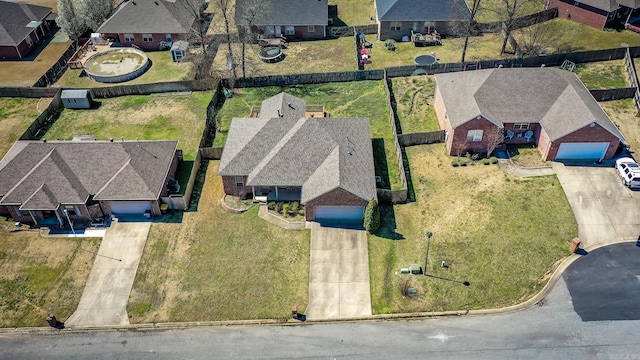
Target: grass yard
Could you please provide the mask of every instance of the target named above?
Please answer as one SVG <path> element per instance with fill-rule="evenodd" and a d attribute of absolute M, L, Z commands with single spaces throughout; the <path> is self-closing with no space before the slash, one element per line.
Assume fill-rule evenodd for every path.
<path fill-rule="evenodd" d="M 323 105 L 326 112 L 329 112 L 331 117 L 368 117 L 370 121 L 372 137 L 384 139 L 384 148 L 385 156 L 376 157 L 376 173 L 383 177 L 383 185 L 389 186 L 393 189 L 400 189 L 402 185 L 400 178 L 393 137 L 393 132 L 389 117 L 389 113 L 383 81 L 359 81 L 357 82 L 331 83 L 315 85 L 304 85 L 285 87 L 239 88 L 234 90 L 236 95 L 232 99 L 227 99 L 219 114 L 221 132 L 217 133 L 213 146 L 222 147 L 226 141 L 226 135 L 233 117 L 249 117 L 251 106 L 261 106 L 262 100 L 284 91 L 306 100 L 308 105 Z"/>
<path fill-rule="evenodd" d="M 621 88 L 630 86 L 626 73 L 623 59 L 604 62 L 598 62 L 581 64 L 577 64 L 574 71 L 588 89 L 600 89 Z"/>
<path fill-rule="evenodd" d="M 94 256 L 92 252 L 97 252 L 101 239 L 93 238 L 42 238 L 38 232 L 25 232 L 9 233 L 0 228 L 0 298 L 0 327 L 34 327 L 47 326 L 45 318 L 48 313 L 53 313 L 62 321 L 69 317 L 76 309 L 93 263 Z"/>
<path fill-rule="evenodd" d="M 396 51 L 390 51 L 385 48 L 385 42 L 381 41 L 372 41 L 374 44 L 373 49 L 370 53 L 371 56 L 369 65 L 365 65 L 365 69 L 380 69 L 385 67 L 415 65 L 414 58 L 419 55 L 429 54 L 435 51 L 439 63 L 447 63 L 460 62 L 462 52 L 463 38 L 443 38 L 443 46 L 434 46 L 416 47 L 410 42 L 396 42 Z M 466 61 L 476 61 L 481 60 L 509 58 L 514 56 L 510 54 L 500 55 L 500 51 L 502 43 L 502 39 L 501 35 L 493 34 L 485 34 L 482 36 L 472 37 L 467 48 Z"/>
<path fill-rule="evenodd" d="M 369 236 L 369 259 L 373 313 L 455 310 L 503 307 L 524 301 L 539 291 L 547 281 L 550 272 L 559 260 L 569 255 L 569 241 L 577 235 L 577 224 L 561 186 L 555 176 L 532 178 L 516 178 L 503 173 L 497 165 L 477 165 L 455 168 L 451 166 L 451 158 L 445 155 L 444 144 L 410 147 L 406 149 L 411 171 L 411 177 L 416 196 L 416 202 L 396 206 L 384 212 L 383 230 L 379 236 Z M 433 277 L 401 275 L 399 270 L 413 263 L 424 266 L 427 239 L 425 235 L 427 231 L 433 231 L 427 273 Z M 418 295 L 403 298 L 400 290 L 403 285 L 418 288 Z M 441 260 L 446 261 L 447 268 L 441 268 Z M 467 280 L 471 286 L 462 285 Z"/>
<path fill-rule="evenodd" d="M 375 20 L 371 21 L 370 17 L 375 17 L 374 0 L 329 0 L 329 16 L 334 18 L 333 25 L 336 26 L 344 26 L 365 25 L 375 23 Z"/>
<path fill-rule="evenodd" d="M 263 62 L 258 56 L 261 47 L 256 44 L 246 46 L 245 54 L 246 62 L 246 77 L 257 76 L 304 73 L 308 73 L 348 71 L 356 70 L 354 42 L 352 37 L 342 37 L 337 39 L 297 42 L 290 42 L 288 48 L 284 50 L 286 57 L 280 62 L 271 64 Z M 226 44 L 221 44 L 218 49 L 212 68 L 219 71 L 223 71 L 227 68 L 228 49 Z M 233 43 L 233 49 L 235 62 L 238 66 L 238 75 L 242 75 L 241 44 Z"/>
<path fill-rule="evenodd" d="M 477 14 L 477 21 L 481 23 L 500 21 L 505 18 L 502 14 L 506 13 L 505 3 L 512 7 L 514 2 L 506 2 L 502 0 L 482 0 L 480 9 Z M 517 2 L 520 8 L 518 12 L 518 17 L 523 15 L 530 14 L 544 10 L 545 2 L 544 0 L 535 0 L 531 1 L 527 0 L 526 2 Z M 467 3 L 470 8 L 473 6 L 473 0 L 467 0 Z"/>
<path fill-rule="evenodd" d="M 40 77 L 46 73 L 49 69 L 64 53 L 70 47 L 70 42 L 50 42 L 37 56 L 34 60 L 14 61 L 0 61 L 0 86 L 21 86 L 28 87 L 33 85 Z"/>
<path fill-rule="evenodd" d="M 397 104 L 397 115 L 401 124 L 401 132 L 405 134 L 417 132 L 435 131 L 440 129 L 434 106 L 435 84 L 435 78 L 432 76 L 416 76 L 412 77 L 404 77 L 392 78 L 393 90 Z"/>
<path fill-rule="evenodd" d="M 63 87 L 80 88 L 101 87 L 119 85 L 128 85 L 175 81 L 190 80 L 188 73 L 190 69 L 190 62 L 173 63 L 170 51 L 145 52 L 152 64 L 151 67 L 141 76 L 133 80 L 115 84 L 103 83 L 92 80 L 79 69 L 68 69 L 58 81 L 55 86 Z"/>
<path fill-rule="evenodd" d="M 153 224 L 136 277 L 127 311 L 133 315 L 132 322 L 189 321 L 252 319 L 285 319 L 290 317 L 291 305 L 296 304 L 301 311 L 305 310 L 308 299 L 308 281 L 310 242 L 310 230 L 288 231 L 259 218 L 257 205 L 239 216 L 225 212 L 219 203 L 223 195 L 221 178 L 216 176 L 218 161 L 211 161 L 197 212 L 181 212 L 182 219 Z"/>
<path fill-rule="evenodd" d="M 632 46 L 640 46 L 640 34 L 627 30 L 619 32 L 611 30 L 605 31 L 599 30 L 577 22 L 561 18 L 556 18 L 541 25 L 520 29 L 514 32 L 514 36 L 521 48 L 525 48 L 529 45 L 536 43 L 543 48 L 543 53 L 559 53 L 613 48 Z"/>
<path fill-rule="evenodd" d="M 624 136 L 628 145 L 630 146 L 630 150 L 637 153 L 640 152 L 640 126 L 638 126 L 640 119 L 637 108 L 635 107 L 633 99 L 624 99 L 620 100 L 603 102 L 598 103 L 618 127 Z"/>
<path fill-rule="evenodd" d="M 517 144 L 512 144 L 507 146 L 507 150 L 512 161 L 515 165 L 526 168 L 532 168 L 539 167 L 550 166 L 549 162 L 543 160 L 539 151 L 535 145 L 529 144 L 515 145 Z"/>
<path fill-rule="evenodd" d="M 45 137 L 51 140 L 58 139 L 68 140 L 77 135 L 93 135 L 100 140 L 106 140 L 110 138 L 117 140 L 123 138 L 127 140 L 179 140 L 178 148 L 183 150 L 185 160 L 191 160 L 195 159 L 205 125 L 206 108 L 212 96 L 212 92 L 194 92 L 186 95 L 180 94 L 168 94 L 127 96 L 98 100 L 102 103 L 98 109 L 82 110 L 64 109 L 59 118 L 46 133 Z"/>
<path fill-rule="evenodd" d="M 22 135 L 39 115 L 37 108 L 39 99 L 21 98 L 0 98 L 0 160 L 10 148 Z"/>

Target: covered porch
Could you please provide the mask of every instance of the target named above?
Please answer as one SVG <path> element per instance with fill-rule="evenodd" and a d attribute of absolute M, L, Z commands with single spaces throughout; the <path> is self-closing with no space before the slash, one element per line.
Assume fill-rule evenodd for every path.
<path fill-rule="evenodd" d="M 540 125 L 536 123 L 528 123 L 521 122 L 517 123 L 504 123 L 504 144 L 537 144 L 540 135 L 541 129 Z"/>
<path fill-rule="evenodd" d="M 301 187 L 294 187 L 272 186 L 252 186 L 253 196 L 254 201 L 258 202 L 281 201 L 300 201 L 301 195 Z"/>

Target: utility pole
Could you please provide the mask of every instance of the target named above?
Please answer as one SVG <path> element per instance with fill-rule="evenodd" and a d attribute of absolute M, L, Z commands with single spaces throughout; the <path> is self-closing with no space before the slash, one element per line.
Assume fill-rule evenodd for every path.
<path fill-rule="evenodd" d="M 430 231 L 426 233 L 426 235 L 428 240 L 426 252 L 424 274 L 426 277 L 427 273 L 428 258 L 430 245 L 430 240 L 433 235 Z"/>

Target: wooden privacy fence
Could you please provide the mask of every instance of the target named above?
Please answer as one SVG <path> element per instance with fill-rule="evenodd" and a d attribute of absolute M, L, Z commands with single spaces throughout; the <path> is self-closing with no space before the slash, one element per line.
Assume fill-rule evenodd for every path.
<path fill-rule="evenodd" d="M 629 47 L 625 53 L 625 67 L 629 81 L 630 81 L 631 86 L 635 87 L 636 89 L 634 96 L 633 95 L 635 106 L 640 114 L 640 91 L 639 82 L 634 62 Z"/>
<path fill-rule="evenodd" d="M 41 138 L 49 127 L 53 124 L 59 115 L 62 105 L 61 94 L 62 90 L 55 87 L 56 93 L 51 102 L 47 107 L 33 122 L 20 138 L 20 140 L 37 140 Z"/>
<path fill-rule="evenodd" d="M 215 148 L 210 147 L 208 148 L 201 148 L 200 147 L 199 152 L 202 157 L 202 159 L 211 160 L 220 160 L 222 155 L 222 153 L 224 148 L 223 147 L 219 147 Z"/>
<path fill-rule="evenodd" d="M 629 87 L 627 88 L 601 89 L 589 90 L 592 95 L 596 101 L 607 101 L 623 99 L 630 98 L 634 98 L 637 92 L 637 87 Z"/>
<path fill-rule="evenodd" d="M 318 84 L 332 82 L 345 82 L 365 80 L 381 80 L 384 76 L 384 70 L 367 70 L 363 71 L 350 71 L 323 73 L 293 74 L 243 78 L 238 79 L 234 82 L 236 87 L 249 87 L 278 86 L 304 84 Z"/>
<path fill-rule="evenodd" d="M 0 87 L 0 97 L 12 97 L 31 98 L 54 97 L 57 93 L 61 89 L 57 88 L 29 87 Z"/>
<path fill-rule="evenodd" d="M 511 30 L 514 30 L 530 26 L 548 21 L 558 17 L 558 8 L 551 8 L 535 13 L 527 15 L 514 19 L 511 23 Z M 491 32 L 499 32 L 503 27 L 504 21 L 500 21 L 496 22 L 484 23 L 479 23 L 478 26 L 481 31 L 486 33 Z"/>
<path fill-rule="evenodd" d="M 43 75 L 34 83 L 33 87 L 47 87 L 55 83 L 62 75 L 67 68 L 67 62 L 73 55 L 76 51 L 78 47 L 78 42 L 72 42 L 69 47 L 55 63 L 51 66 L 47 72 Z"/>
<path fill-rule="evenodd" d="M 398 139 L 400 146 L 408 146 L 426 144 L 439 143 L 444 142 L 445 138 L 445 130 L 437 130 L 439 131 L 428 132 L 424 132 L 404 134 L 399 134 Z"/>
<path fill-rule="evenodd" d="M 393 131 L 394 142 L 402 187 L 400 190 L 394 190 L 378 189 L 379 202 L 384 203 L 397 204 L 406 202 L 408 198 L 408 186 L 405 163 L 403 157 L 403 153 L 398 140 L 398 128 L 399 120 L 395 111 L 395 102 L 391 88 L 391 80 L 386 75 L 386 70 L 384 73 L 384 85 L 387 101 L 389 108 L 389 116 Z"/>
<path fill-rule="evenodd" d="M 95 98 L 107 98 L 130 95 L 147 95 L 156 93 L 175 92 L 198 91 L 205 91 L 215 89 L 217 85 L 217 82 L 207 81 L 192 81 L 182 81 L 144 84 L 132 85 L 124 85 L 105 87 L 97 87 L 92 89 Z"/>

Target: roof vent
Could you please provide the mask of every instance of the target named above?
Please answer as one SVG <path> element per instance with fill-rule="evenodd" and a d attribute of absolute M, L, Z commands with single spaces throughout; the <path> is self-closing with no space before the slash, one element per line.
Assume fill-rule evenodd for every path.
<path fill-rule="evenodd" d="M 283 117 L 282 113 L 281 113 L 280 109 L 277 109 L 278 117 Z"/>
<path fill-rule="evenodd" d="M 294 109 L 295 111 L 295 109 L 291 103 L 288 103 L 289 108 Z"/>
<path fill-rule="evenodd" d="M 135 1 L 130 2 L 134 5 L 137 5 Z"/>
<path fill-rule="evenodd" d="M 115 140 L 112 138 L 110 138 L 109 141 L 112 142 Z"/>
<path fill-rule="evenodd" d="M 42 141 L 44 143 L 46 143 L 47 142 L 46 138 L 43 138 Z"/>
<path fill-rule="evenodd" d="M 156 1 L 154 1 L 155 6 L 156 5 L 158 5 L 160 4 Z"/>

